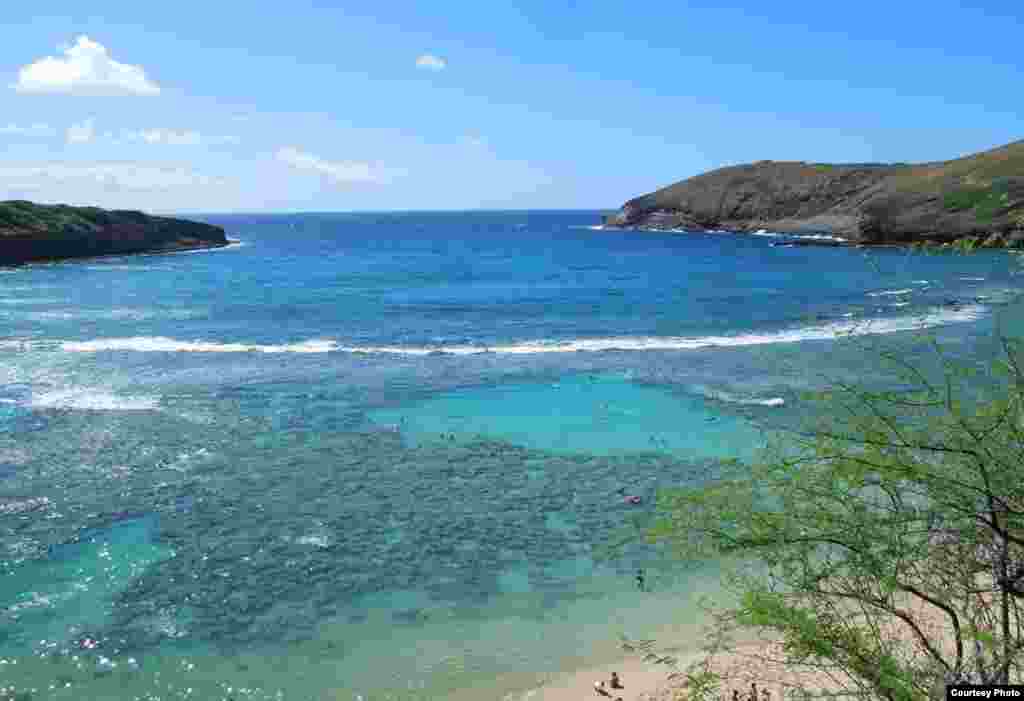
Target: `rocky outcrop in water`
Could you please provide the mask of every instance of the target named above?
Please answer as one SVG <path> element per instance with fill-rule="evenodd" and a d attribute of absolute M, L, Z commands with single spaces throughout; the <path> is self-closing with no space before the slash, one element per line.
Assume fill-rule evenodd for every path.
<path fill-rule="evenodd" d="M 204 223 L 149 215 L 135 211 L 113 211 L 90 207 L 73 207 L 65 205 L 41 205 L 25 201 L 0 201 L 0 265 L 15 265 L 33 261 L 121 254 L 170 251 L 226 246 L 229 242 L 222 228 Z"/>
<path fill-rule="evenodd" d="M 628 201 L 616 214 L 606 217 L 605 224 L 614 227 L 665 229 L 755 231 L 761 229 L 777 232 L 826 234 L 859 244 L 934 242 L 941 244 L 968 238 L 985 247 L 1024 245 L 1024 140 L 988 151 L 946 162 L 918 164 L 835 164 L 766 161 L 727 167 L 702 174 Z"/>

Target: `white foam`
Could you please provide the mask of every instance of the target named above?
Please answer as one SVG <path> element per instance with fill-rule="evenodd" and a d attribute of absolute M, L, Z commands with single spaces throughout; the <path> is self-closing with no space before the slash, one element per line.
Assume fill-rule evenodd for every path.
<path fill-rule="evenodd" d="M 913 292 L 913 289 L 907 288 L 908 289 L 890 290 L 877 292 L 867 293 L 867 295 L 872 297 L 885 296 L 889 296 L 909 294 Z"/>
<path fill-rule="evenodd" d="M 885 334 L 974 321 L 982 317 L 986 308 L 980 305 L 967 305 L 957 308 L 937 308 L 924 315 L 846 321 L 759 334 L 753 333 L 728 336 L 676 337 L 667 336 L 657 337 L 643 336 L 578 339 L 565 341 L 530 341 L 493 346 L 468 345 L 408 346 L 343 346 L 332 340 L 316 339 L 290 344 L 267 344 L 228 343 L 200 340 L 186 341 L 163 337 L 137 337 L 98 339 L 89 341 L 43 341 L 8 339 L 0 341 L 0 349 L 33 350 L 62 350 L 66 352 L 93 353 L 108 351 L 137 352 L 258 353 L 320 353 L 387 354 L 411 356 L 425 356 L 433 354 L 470 355 L 487 353 L 502 354 L 534 354 L 579 352 L 691 350 L 712 347 L 733 347 L 818 340 L 830 340 L 849 335 Z"/>
<path fill-rule="evenodd" d="M 23 318 L 39 321 L 68 320 L 74 319 L 77 315 L 71 312 L 65 311 L 45 311 L 41 312 L 36 312 L 21 314 Z"/>
<path fill-rule="evenodd" d="M 64 303 L 68 300 L 56 298 L 34 298 L 12 297 L 10 298 L 0 298 L 0 304 L 7 305 L 27 306 L 32 305 L 55 304 Z"/>
<path fill-rule="evenodd" d="M 768 398 L 764 399 L 753 397 L 744 397 L 721 391 L 704 388 L 699 388 L 700 393 L 709 398 L 723 402 L 744 405 L 753 405 L 771 407 L 784 406 L 785 400 L 780 397 Z"/>
<path fill-rule="evenodd" d="M 159 398 L 143 396 L 121 396 L 100 390 L 84 389 L 73 389 L 71 390 L 55 390 L 34 395 L 29 403 L 32 408 L 67 409 L 97 411 L 144 411 L 157 409 L 159 404 Z"/>
<path fill-rule="evenodd" d="M 7 339 L 9 340 L 0 340 L 0 350 L 10 350 L 27 351 L 36 347 L 39 342 L 28 340 Z"/>
<path fill-rule="evenodd" d="M 927 285 L 931 284 L 931 282 L 927 280 L 914 280 L 913 283 L 916 284 L 923 285 Z"/>
<path fill-rule="evenodd" d="M 760 229 L 750 234 L 754 236 L 808 240 L 824 240 L 841 242 L 845 242 L 847 239 L 826 234 L 802 234 L 788 233 L 770 232 L 764 229 Z"/>
<path fill-rule="evenodd" d="M 798 239 L 815 240 L 825 240 L 843 242 L 847 239 L 830 235 L 822 234 L 802 234 L 798 235 L 794 234 L 793 237 Z"/>
<path fill-rule="evenodd" d="M 192 452 L 186 451 L 179 454 L 166 468 L 172 470 L 179 472 L 186 472 L 190 469 L 192 461 L 208 457 L 211 453 L 205 448 L 200 448 Z"/>
<path fill-rule="evenodd" d="M 328 548 L 331 543 L 331 539 L 329 535 L 322 533 L 314 533 L 295 538 L 293 542 L 304 545 L 311 545 L 320 548 Z"/>
<path fill-rule="evenodd" d="M 90 341 L 66 341 L 61 343 L 62 350 L 69 352 L 134 351 L 139 352 L 191 352 L 224 353 L 256 352 L 263 353 L 324 353 L 341 350 L 333 340 L 311 340 L 293 344 L 273 345 L 210 342 L 206 341 L 181 341 L 165 337 L 129 337 L 127 338 L 99 339 Z"/>
<path fill-rule="evenodd" d="M 901 307 L 908 306 L 911 302 L 907 302 L 903 301 L 905 302 L 899 302 L 891 304 L 890 306 L 895 307 Z"/>
<path fill-rule="evenodd" d="M 964 281 L 985 281 L 986 278 L 982 277 L 960 277 L 957 279 Z"/>
<path fill-rule="evenodd" d="M 227 245 L 207 248 L 201 248 L 173 251 L 168 251 L 165 253 L 176 255 L 201 254 L 234 249 L 243 247 L 247 245 L 246 243 L 240 240 L 231 240 Z"/>

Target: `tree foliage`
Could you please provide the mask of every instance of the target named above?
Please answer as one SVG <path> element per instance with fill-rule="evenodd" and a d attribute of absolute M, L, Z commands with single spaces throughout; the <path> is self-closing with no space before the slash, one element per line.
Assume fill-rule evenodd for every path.
<path fill-rule="evenodd" d="M 901 391 L 871 391 L 841 384 L 815 398 L 826 412 L 811 432 L 791 434 L 774 444 L 763 460 L 713 484 L 664 492 L 659 499 L 660 518 L 648 536 L 674 544 L 687 556 L 727 558 L 742 564 L 734 574 L 740 602 L 731 615 L 736 623 L 770 631 L 780 638 L 788 661 L 837 671 L 862 695 L 894 701 L 928 698 L 950 682 L 1003 683 L 1019 678 L 1024 640 L 1024 383 L 1019 344 L 1004 340 L 995 378 L 982 399 L 970 373 L 945 360 L 938 381 L 891 354 L 906 382 Z"/>

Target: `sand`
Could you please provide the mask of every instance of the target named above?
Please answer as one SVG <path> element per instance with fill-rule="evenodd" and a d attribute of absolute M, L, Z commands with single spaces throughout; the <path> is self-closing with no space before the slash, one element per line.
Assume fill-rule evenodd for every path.
<path fill-rule="evenodd" d="M 521 701 L 577 701 L 585 699 L 612 699 L 620 697 L 625 701 L 646 701 L 657 698 L 670 681 L 666 677 L 673 671 L 663 666 L 644 662 L 638 657 L 625 658 L 619 662 L 593 667 L 558 678 L 539 688 L 529 691 L 517 698 Z M 606 686 L 613 671 L 617 672 L 625 688 L 618 690 L 607 689 L 616 696 L 604 697 L 596 693 L 594 686 L 595 681 L 606 681 Z"/>
<path fill-rule="evenodd" d="M 680 660 L 673 668 L 643 660 L 640 654 L 634 653 L 615 663 L 594 666 L 557 678 L 542 686 L 515 697 L 508 697 L 505 701 L 573 701 L 620 698 L 624 701 L 676 701 L 686 698 L 682 685 L 685 680 L 683 672 L 687 666 L 704 658 L 704 653 L 694 650 L 682 655 L 677 651 L 661 647 L 655 652 L 671 654 Z M 720 692 L 722 701 L 730 701 L 733 689 L 739 691 L 743 701 L 747 701 L 751 683 L 756 683 L 759 689 L 769 689 L 771 701 L 783 701 L 788 690 L 799 687 L 828 691 L 840 691 L 839 681 L 822 672 L 807 669 L 793 670 L 774 660 L 781 660 L 782 652 L 777 642 L 751 634 L 750 638 L 734 643 L 727 652 L 719 653 L 711 658 L 711 668 L 725 680 Z M 603 697 L 594 690 L 594 681 L 609 681 L 612 671 L 617 672 L 625 689 L 611 690 L 613 697 Z"/>
<path fill-rule="evenodd" d="M 659 636 L 659 646 L 652 652 L 676 656 L 680 660 L 673 669 L 644 660 L 640 653 L 634 653 L 613 664 L 595 666 L 557 678 L 541 687 L 505 701 L 576 701 L 606 698 L 595 693 L 594 681 L 609 680 L 612 671 L 617 671 L 625 688 L 615 693 L 625 701 L 680 701 L 686 698 L 682 685 L 685 681 L 685 674 L 677 674 L 673 680 L 669 678 L 673 671 L 682 672 L 692 663 L 704 660 L 707 656 L 692 642 L 699 637 L 691 629 L 686 636 L 680 637 Z M 779 641 L 763 633 L 748 630 L 742 633 L 743 637 L 733 640 L 725 650 L 709 658 L 710 668 L 724 680 L 719 692 L 721 701 L 730 701 L 734 690 L 738 691 L 742 701 L 747 701 L 751 683 L 756 683 L 759 690 L 768 689 L 771 701 L 782 701 L 795 689 L 813 690 L 818 693 L 844 695 L 844 688 L 848 691 L 850 684 L 836 673 L 804 666 L 792 666 L 784 663 L 785 654 Z M 940 641 L 939 648 L 948 648 L 953 644 L 946 619 L 935 609 L 909 600 L 904 608 L 913 610 L 917 619 L 933 640 Z M 910 646 L 915 644 L 908 631 L 894 621 L 883 625 L 893 637 Z"/>

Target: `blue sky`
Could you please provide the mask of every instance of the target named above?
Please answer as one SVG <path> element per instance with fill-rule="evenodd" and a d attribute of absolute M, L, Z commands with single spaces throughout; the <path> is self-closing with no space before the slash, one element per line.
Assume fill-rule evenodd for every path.
<path fill-rule="evenodd" d="M 1017 3 L 828 3 L 581 3 L 368 3 L 178 0 L 173 3 L 51 1 L 5 7 L 0 46 L 0 197 L 162 211 L 264 211 L 511 208 L 614 208 L 630 197 L 718 166 L 763 159 L 833 161 L 919 161 L 944 159 L 1024 138 L 1024 12 Z"/>

